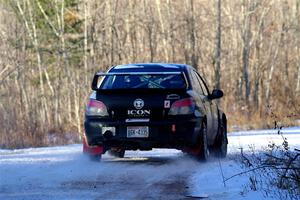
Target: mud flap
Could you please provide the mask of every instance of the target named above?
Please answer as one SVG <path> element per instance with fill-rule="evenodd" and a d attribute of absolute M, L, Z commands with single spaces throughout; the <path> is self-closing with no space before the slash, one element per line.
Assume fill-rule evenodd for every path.
<path fill-rule="evenodd" d="M 103 146 L 89 146 L 86 141 L 85 137 L 82 138 L 83 148 L 83 152 L 84 154 L 95 155 L 103 154 L 104 150 L 103 152 Z"/>
<path fill-rule="evenodd" d="M 202 119 L 198 121 L 194 129 L 194 133 L 192 135 L 192 140 L 193 142 L 189 144 L 190 145 L 185 147 L 182 149 L 182 153 L 183 152 L 190 154 L 194 156 L 198 155 L 201 151 L 201 146 L 197 146 L 199 142 L 199 138 L 201 137 L 201 124 L 203 120 L 203 118 L 200 118 Z"/>

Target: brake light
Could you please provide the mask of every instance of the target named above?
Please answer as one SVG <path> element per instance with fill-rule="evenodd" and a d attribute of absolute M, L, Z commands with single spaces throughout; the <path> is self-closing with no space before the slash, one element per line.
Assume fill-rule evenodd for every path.
<path fill-rule="evenodd" d="M 171 107 L 168 114 L 171 115 L 182 115 L 193 114 L 195 110 L 195 103 L 193 99 L 191 98 L 186 98 L 174 102 Z"/>
<path fill-rule="evenodd" d="M 92 99 L 90 99 L 87 104 L 86 109 L 86 115 L 91 116 L 108 116 L 108 113 L 107 108 L 105 104 L 103 102 Z"/>

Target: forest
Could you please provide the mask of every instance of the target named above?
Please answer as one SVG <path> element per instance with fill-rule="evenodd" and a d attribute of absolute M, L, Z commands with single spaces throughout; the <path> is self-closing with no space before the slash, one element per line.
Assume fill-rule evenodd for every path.
<path fill-rule="evenodd" d="M 155 62 L 186 63 L 196 68 L 200 74 L 206 78 L 211 88 L 221 88 L 226 95 L 218 102 L 228 116 L 229 130 L 268 128 L 280 126 L 299 125 L 300 113 L 300 0 L 136 0 L 101 0 L 97 1 L 79 0 L 0 0 L 0 148 L 17 148 L 33 146 L 43 146 L 79 142 L 83 129 L 83 119 L 86 100 L 90 92 L 91 79 L 96 71 L 104 71 L 114 65 L 130 63 Z"/>

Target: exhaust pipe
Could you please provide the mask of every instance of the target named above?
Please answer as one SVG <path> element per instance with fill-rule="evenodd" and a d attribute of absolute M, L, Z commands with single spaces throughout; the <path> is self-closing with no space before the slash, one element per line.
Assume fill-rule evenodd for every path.
<path fill-rule="evenodd" d="M 113 135 L 112 131 L 108 130 L 104 132 L 103 137 L 106 139 L 110 139 L 114 136 Z"/>

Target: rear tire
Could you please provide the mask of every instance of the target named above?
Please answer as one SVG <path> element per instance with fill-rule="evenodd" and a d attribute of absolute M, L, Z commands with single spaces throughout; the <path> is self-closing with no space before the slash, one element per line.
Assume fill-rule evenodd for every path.
<path fill-rule="evenodd" d="M 197 159 L 200 161 L 204 162 L 208 160 L 209 156 L 209 151 L 207 141 L 207 128 L 206 123 L 204 120 L 201 125 L 201 128 L 200 133 L 197 139 L 196 145 L 192 148 L 190 148 L 188 152 L 192 155 Z"/>
<path fill-rule="evenodd" d="M 218 131 L 219 131 L 216 142 L 215 141 L 214 150 L 214 155 L 217 157 L 221 158 L 225 158 L 227 154 L 228 139 L 227 136 L 227 125 L 226 120 L 221 120 L 220 125 Z"/>
<path fill-rule="evenodd" d="M 199 137 L 200 146 L 200 150 L 198 156 L 197 154 L 197 158 L 201 161 L 207 161 L 209 157 L 209 151 L 207 141 L 207 129 L 206 122 L 202 122 L 201 128 L 200 139 Z"/>

